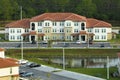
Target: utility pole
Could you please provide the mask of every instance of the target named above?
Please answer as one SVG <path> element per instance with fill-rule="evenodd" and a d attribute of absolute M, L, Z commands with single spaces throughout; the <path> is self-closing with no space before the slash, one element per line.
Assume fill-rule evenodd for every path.
<path fill-rule="evenodd" d="M 21 60 L 23 60 L 23 37 L 21 37 Z"/>
<path fill-rule="evenodd" d="M 109 80 L 109 56 L 107 56 L 107 80 Z"/>
<path fill-rule="evenodd" d="M 89 32 L 88 34 L 88 49 L 89 47 Z"/>
<path fill-rule="evenodd" d="M 21 58 L 23 61 L 23 36 L 21 36 Z M 22 21 L 22 6 L 20 6 L 20 18 Z"/>
<path fill-rule="evenodd" d="M 65 70 L 65 52 L 63 47 L 63 70 Z"/>
<path fill-rule="evenodd" d="M 20 6 L 20 18 L 22 21 L 22 6 Z"/>

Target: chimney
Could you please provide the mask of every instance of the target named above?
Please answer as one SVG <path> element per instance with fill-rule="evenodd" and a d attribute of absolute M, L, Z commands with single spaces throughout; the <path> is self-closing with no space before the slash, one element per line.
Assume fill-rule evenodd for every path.
<path fill-rule="evenodd" d="M 5 58 L 5 49 L 1 48 L 0 49 L 0 58 Z"/>

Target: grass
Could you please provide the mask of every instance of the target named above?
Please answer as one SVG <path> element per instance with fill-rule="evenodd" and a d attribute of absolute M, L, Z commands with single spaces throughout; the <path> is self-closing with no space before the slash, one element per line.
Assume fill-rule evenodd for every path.
<path fill-rule="evenodd" d="M 80 73 L 82 73 L 94 76 L 102 78 L 107 79 L 107 69 L 105 68 L 68 68 L 70 69 L 66 69 L 68 70 Z M 117 68 L 113 67 L 114 68 L 110 68 L 110 73 L 115 72 L 113 71 L 117 71 Z M 120 80 L 120 78 L 116 77 L 117 78 L 114 78 L 110 76 L 110 79 L 108 80 Z"/>

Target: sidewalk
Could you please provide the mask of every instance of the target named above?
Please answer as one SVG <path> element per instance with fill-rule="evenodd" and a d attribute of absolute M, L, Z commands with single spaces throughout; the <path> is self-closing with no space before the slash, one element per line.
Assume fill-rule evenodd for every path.
<path fill-rule="evenodd" d="M 105 79 L 100 78 L 88 75 L 74 72 L 69 71 L 56 68 L 50 67 L 43 65 L 42 66 L 38 68 L 34 68 L 34 69 L 42 71 L 47 73 L 51 73 L 57 75 L 58 76 L 65 77 L 76 80 L 105 80 Z"/>

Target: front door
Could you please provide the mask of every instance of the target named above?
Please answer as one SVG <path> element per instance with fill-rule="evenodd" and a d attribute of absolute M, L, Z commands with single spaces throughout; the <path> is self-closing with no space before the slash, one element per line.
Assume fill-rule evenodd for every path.
<path fill-rule="evenodd" d="M 35 36 L 31 36 L 31 41 L 34 42 L 35 42 Z"/>

